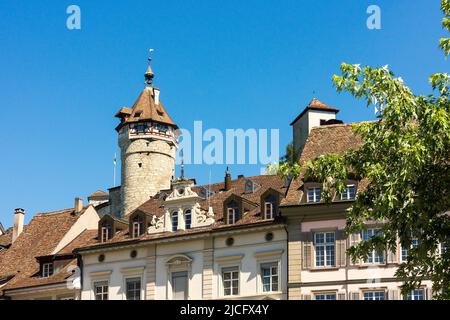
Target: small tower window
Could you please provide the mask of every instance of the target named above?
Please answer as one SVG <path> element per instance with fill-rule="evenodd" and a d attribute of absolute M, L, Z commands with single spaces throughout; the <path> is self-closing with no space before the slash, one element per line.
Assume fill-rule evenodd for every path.
<path fill-rule="evenodd" d="M 237 202 L 233 200 L 227 205 L 227 223 L 229 224 L 233 224 L 237 222 L 239 218 L 239 207 Z"/>
<path fill-rule="evenodd" d="M 177 231 L 178 229 L 178 212 L 176 211 L 172 213 L 172 231 Z"/>
<path fill-rule="evenodd" d="M 144 224 L 144 220 L 142 216 L 141 215 L 137 215 L 133 217 L 132 222 L 132 234 L 133 238 L 136 238 L 144 234 L 145 228 Z"/>
<path fill-rule="evenodd" d="M 112 235 L 111 224 L 106 222 L 102 224 L 101 229 L 101 242 L 104 242 L 110 239 L 111 239 Z"/>
<path fill-rule="evenodd" d="M 42 277 L 44 277 L 45 278 L 50 276 L 53 275 L 53 263 L 44 263 L 42 266 Z"/>
<path fill-rule="evenodd" d="M 191 229 L 191 222 L 192 218 L 191 214 L 191 210 L 186 210 L 185 213 L 185 229 Z"/>

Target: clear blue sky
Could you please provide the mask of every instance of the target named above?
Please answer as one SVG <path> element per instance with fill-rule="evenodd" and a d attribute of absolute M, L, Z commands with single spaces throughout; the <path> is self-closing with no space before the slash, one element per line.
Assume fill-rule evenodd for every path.
<path fill-rule="evenodd" d="M 71 207 L 75 196 L 85 197 L 97 189 L 106 189 L 112 186 L 113 154 L 118 152 L 114 113 L 122 106 L 131 106 L 142 89 L 148 48 L 155 48 L 154 59 L 155 82 L 161 89 L 161 97 L 168 111 L 180 127 L 191 129 L 195 120 L 202 120 L 205 128 L 280 128 L 282 147 L 291 140 L 291 128 L 289 124 L 314 96 L 340 109 L 339 118 L 347 122 L 373 119 L 373 111 L 346 94 L 337 94 L 330 80 L 342 61 L 377 66 L 387 64 L 418 93 L 430 93 L 427 77 L 434 72 L 449 71 L 449 65 L 437 47 L 439 37 L 443 36 L 439 0 L 422 0 L 260 1 L 155 1 L 147 0 L 121 1 L 79 0 L 29 1 L 1 0 L 0 5 L 0 100 L 2 112 L 0 184 L 0 221 L 6 226 L 11 226 L 14 207 L 25 207 L 28 221 L 35 213 Z M 207 183 L 210 168 L 213 181 L 223 180 L 224 166 L 188 165 L 186 171 L 188 176 L 197 178 L 198 183 Z M 69 31 L 66 27 L 66 9 L 71 3 L 80 6 L 82 15 L 82 30 Z M 382 11 L 382 30 L 368 30 L 366 26 L 366 9 L 371 4 L 379 5 Z M 259 166 L 231 166 L 233 176 L 259 174 Z"/>

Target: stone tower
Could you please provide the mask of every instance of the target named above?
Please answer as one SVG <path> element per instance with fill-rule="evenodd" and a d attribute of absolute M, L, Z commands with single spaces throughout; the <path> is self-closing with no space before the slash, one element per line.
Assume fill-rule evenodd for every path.
<path fill-rule="evenodd" d="M 122 206 L 121 215 L 124 216 L 142 204 L 162 189 L 170 189 L 175 166 L 175 157 L 178 144 L 178 139 L 176 131 L 177 127 L 163 106 L 159 98 L 160 90 L 153 86 L 154 75 L 150 63 L 145 75 L 147 85 L 131 108 L 121 108 L 115 116 L 119 118 L 121 122 L 116 129 L 119 136 L 119 145 L 121 152 L 121 198 Z"/>

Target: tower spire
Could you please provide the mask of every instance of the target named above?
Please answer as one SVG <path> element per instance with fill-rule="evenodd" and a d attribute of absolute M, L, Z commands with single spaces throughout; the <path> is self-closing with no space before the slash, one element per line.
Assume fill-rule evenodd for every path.
<path fill-rule="evenodd" d="M 151 62 L 152 60 L 151 55 L 154 50 L 153 48 L 149 49 L 148 66 L 147 70 L 145 73 L 145 81 L 146 85 L 152 87 L 153 85 L 154 74 L 151 67 Z"/>

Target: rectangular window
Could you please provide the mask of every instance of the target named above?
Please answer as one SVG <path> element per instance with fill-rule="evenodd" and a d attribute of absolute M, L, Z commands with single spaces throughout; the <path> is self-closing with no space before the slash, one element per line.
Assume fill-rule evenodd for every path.
<path fill-rule="evenodd" d="M 384 252 L 378 252 L 374 249 L 364 261 L 366 263 L 384 263 L 385 259 L 384 258 Z M 381 229 L 376 229 L 372 228 L 374 229 L 368 229 L 364 230 L 361 232 L 361 236 L 362 240 L 366 241 L 377 235 L 381 233 Z"/>
<path fill-rule="evenodd" d="M 53 275 L 53 263 L 44 263 L 42 266 L 42 277 L 48 277 L 52 275 Z"/>
<path fill-rule="evenodd" d="M 356 195 L 356 189 L 355 185 L 348 185 L 343 193 L 341 193 L 341 200 L 354 200 Z"/>
<path fill-rule="evenodd" d="M 316 267 L 335 267 L 335 232 L 317 232 L 314 234 L 315 254 Z"/>
<path fill-rule="evenodd" d="M 265 219 L 269 220 L 273 218 L 273 203 L 271 202 L 265 202 Z"/>
<path fill-rule="evenodd" d="M 229 296 L 238 295 L 239 293 L 239 271 L 238 267 L 232 267 L 230 268 L 226 268 L 222 269 L 222 276 L 223 282 L 224 296 Z"/>
<path fill-rule="evenodd" d="M 309 188 L 307 192 L 307 202 L 309 203 L 313 203 L 320 202 L 321 200 L 321 188 Z"/>
<path fill-rule="evenodd" d="M 440 244 L 440 254 L 443 255 L 450 249 L 450 241 L 446 241 L 446 242 Z"/>
<path fill-rule="evenodd" d="M 425 300 L 425 290 L 423 289 L 415 289 L 410 292 L 407 297 L 407 300 Z"/>
<path fill-rule="evenodd" d="M 315 299 L 316 300 L 337 300 L 337 296 L 336 293 L 318 293 L 314 295 Z"/>
<path fill-rule="evenodd" d="M 140 223 L 138 222 L 133 222 L 133 237 L 136 238 L 140 236 Z"/>
<path fill-rule="evenodd" d="M 261 267 L 261 272 L 262 284 L 263 292 L 274 292 L 279 290 L 278 264 L 276 263 L 270 263 L 266 264 L 262 264 Z"/>
<path fill-rule="evenodd" d="M 187 300 L 188 296 L 188 274 L 185 270 L 184 272 L 176 272 L 172 273 L 172 287 L 173 299 L 176 300 Z"/>
<path fill-rule="evenodd" d="M 178 230 L 178 211 L 177 213 L 176 211 L 172 213 L 172 231 L 174 231 L 174 232 Z"/>
<path fill-rule="evenodd" d="M 228 208 L 227 210 L 228 220 L 228 224 L 235 224 L 238 219 L 238 209 L 236 208 Z"/>
<path fill-rule="evenodd" d="M 408 257 L 408 253 L 409 249 L 402 247 L 401 252 L 401 260 L 403 261 L 407 261 Z M 419 244 L 419 243 L 418 239 L 412 239 L 411 244 L 411 248 L 416 248 Z"/>
<path fill-rule="evenodd" d="M 129 300 L 141 300 L 141 280 L 140 276 L 135 278 L 130 278 L 126 279 L 126 299 Z"/>
<path fill-rule="evenodd" d="M 100 281 L 94 283 L 94 288 L 95 300 L 108 300 L 108 281 Z"/>
<path fill-rule="evenodd" d="M 383 291 L 365 291 L 364 294 L 364 300 L 385 300 L 385 292 Z"/>

